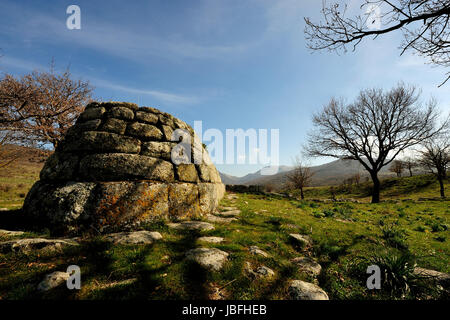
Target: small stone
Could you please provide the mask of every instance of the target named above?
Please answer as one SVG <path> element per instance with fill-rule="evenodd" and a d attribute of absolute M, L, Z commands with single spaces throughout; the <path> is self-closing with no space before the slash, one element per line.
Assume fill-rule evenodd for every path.
<path fill-rule="evenodd" d="M 239 209 L 237 207 L 225 206 L 220 206 L 219 209 L 223 211 L 231 211 Z"/>
<path fill-rule="evenodd" d="M 207 215 L 206 216 L 206 220 L 210 222 L 217 223 L 230 223 L 237 220 L 236 218 L 225 218 L 216 216 L 209 214 Z"/>
<path fill-rule="evenodd" d="M 220 243 L 224 241 L 224 238 L 220 237 L 216 237 L 213 236 L 209 237 L 201 237 L 197 239 L 197 241 L 211 243 Z"/>
<path fill-rule="evenodd" d="M 52 273 L 47 275 L 46 275 L 43 281 L 39 283 L 37 289 L 40 291 L 47 291 L 51 289 L 55 288 L 61 285 L 65 282 L 66 282 L 70 275 L 69 273 L 65 272 L 56 271 Z"/>
<path fill-rule="evenodd" d="M 274 276 L 275 274 L 273 270 L 265 266 L 261 266 L 257 268 L 255 272 L 257 276 L 265 278 L 270 278 Z"/>
<path fill-rule="evenodd" d="M 123 135 L 125 132 L 127 125 L 125 121 L 113 118 L 108 118 L 105 122 L 101 127 L 101 130 L 110 132 Z"/>
<path fill-rule="evenodd" d="M 163 136 L 162 132 L 155 126 L 148 124 L 141 123 L 137 122 L 135 122 L 129 125 L 128 125 L 126 133 L 129 135 L 142 139 L 150 140 L 151 139 L 160 140 Z"/>
<path fill-rule="evenodd" d="M 221 179 L 219 174 L 214 166 L 215 165 L 211 165 L 201 164 L 197 166 L 199 171 L 200 179 L 205 182 L 221 183 Z"/>
<path fill-rule="evenodd" d="M 318 286 L 312 283 L 305 282 L 300 280 L 292 280 L 288 289 L 290 297 L 294 300 L 329 300 L 328 296 L 324 290 Z"/>
<path fill-rule="evenodd" d="M 164 135 L 165 140 L 169 141 L 173 141 L 172 138 L 173 130 L 170 126 L 164 125 L 162 125 L 162 131 Z"/>
<path fill-rule="evenodd" d="M 89 108 L 84 111 L 80 116 L 78 121 L 82 122 L 90 120 L 97 119 L 101 118 L 102 116 L 105 112 L 106 111 L 105 108 L 101 107 L 96 107 L 98 108 Z"/>
<path fill-rule="evenodd" d="M 194 182 L 198 181 L 198 178 L 197 171 L 194 164 L 181 164 L 177 166 L 177 172 L 179 180 L 187 182 Z"/>
<path fill-rule="evenodd" d="M 422 278 L 428 279 L 435 280 L 441 283 L 446 283 L 450 284 L 450 274 L 445 273 L 429 269 L 427 269 L 419 267 L 415 267 L 414 270 L 414 274 Z"/>
<path fill-rule="evenodd" d="M 80 167 L 79 171 L 81 176 L 89 180 L 106 181 L 110 181 L 140 179 L 148 179 L 162 181 L 174 181 L 174 175 L 172 163 L 156 158 L 132 154 L 114 153 L 109 153 L 105 154 L 95 154 L 84 157 L 80 162 Z"/>
<path fill-rule="evenodd" d="M 216 215 L 224 217 L 236 217 L 240 215 L 241 211 L 239 210 L 232 210 L 230 211 L 226 211 L 216 212 Z"/>
<path fill-rule="evenodd" d="M 173 119 L 175 119 L 170 114 L 166 113 L 161 113 L 157 116 L 159 116 L 159 119 L 162 124 L 167 125 L 173 128 L 175 127 Z"/>
<path fill-rule="evenodd" d="M 12 231 L 0 229 L 0 236 L 19 236 L 24 234 L 24 232 L 20 231 Z"/>
<path fill-rule="evenodd" d="M 209 270 L 214 271 L 218 271 L 222 269 L 226 261 L 229 254 L 223 251 L 216 248 L 197 248 L 195 249 L 189 250 L 186 254 L 187 259 L 193 261 L 197 263 L 201 266 Z"/>
<path fill-rule="evenodd" d="M 321 266 L 317 262 L 312 259 L 308 257 L 297 257 L 292 260 L 299 268 L 300 271 L 307 273 L 315 277 L 319 275 L 321 271 Z"/>
<path fill-rule="evenodd" d="M 245 262 L 244 268 L 246 272 L 250 275 L 254 277 L 261 278 L 272 278 L 275 274 L 275 272 L 271 269 L 265 266 L 262 266 L 258 267 L 255 271 L 252 267 L 250 262 Z"/>
<path fill-rule="evenodd" d="M 108 109 L 116 107 L 121 107 L 130 109 L 134 111 L 139 109 L 139 107 L 137 104 L 128 102 L 112 101 L 107 101 L 109 102 L 104 102 L 100 104 L 107 109 Z"/>
<path fill-rule="evenodd" d="M 184 222 L 176 223 L 171 223 L 167 224 L 169 227 L 178 230 L 187 230 L 206 231 L 213 230 L 215 229 L 213 225 L 209 223 L 200 221 L 182 221 Z"/>
<path fill-rule="evenodd" d="M 139 153 L 141 149 L 141 142 L 136 138 L 124 136 L 114 133 L 94 131 L 88 131 L 83 133 L 79 139 L 73 143 L 64 145 L 64 151 L 68 152 L 85 151 L 94 151 L 100 153 L 114 152 L 123 153 Z"/>
<path fill-rule="evenodd" d="M 25 239 L 13 240 L 4 242 L 0 242 L 0 252 L 4 253 L 13 252 L 17 253 L 20 252 L 26 254 L 37 251 L 54 253 L 55 252 L 61 252 L 64 247 L 78 245 L 76 242 L 69 240 L 65 240 L 51 239 L 51 240 L 40 238 L 31 238 L 29 239 Z"/>
<path fill-rule="evenodd" d="M 124 107 L 114 107 L 110 109 L 108 113 L 108 116 L 112 118 L 116 118 L 126 120 L 133 120 L 134 116 L 134 112 L 128 108 Z"/>
<path fill-rule="evenodd" d="M 305 246 L 311 245 L 312 241 L 310 237 L 305 235 L 295 234 L 291 233 L 293 234 L 289 234 L 290 238 L 299 243 Z"/>
<path fill-rule="evenodd" d="M 143 142 L 141 148 L 141 154 L 147 156 L 158 158 L 162 158 L 166 160 L 171 160 L 171 151 L 173 147 L 175 144 L 171 142 L 164 142 L 151 141 L 147 142 Z"/>
<path fill-rule="evenodd" d="M 71 138 L 76 139 L 80 136 L 82 132 L 89 131 L 93 131 L 97 129 L 100 125 L 101 123 L 101 119 L 96 119 L 92 120 L 89 120 L 85 122 L 80 123 L 78 122 L 73 126 L 67 130 L 65 137 L 67 137 L 65 139 Z"/>
<path fill-rule="evenodd" d="M 156 124 L 158 121 L 158 115 L 143 111 L 137 111 L 136 114 L 136 118 L 137 120 L 152 124 Z"/>
<path fill-rule="evenodd" d="M 256 255 L 262 256 L 268 258 L 266 257 L 270 257 L 270 255 L 264 251 L 262 250 L 257 246 L 252 246 L 248 248 L 250 249 L 249 250 L 251 254 Z"/>
<path fill-rule="evenodd" d="M 162 239 L 162 235 L 158 232 L 142 231 L 135 231 L 133 232 L 123 232 L 111 234 L 107 235 L 105 238 L 110 241 L 116 244 L 152 244 L 154 241 Z"/>

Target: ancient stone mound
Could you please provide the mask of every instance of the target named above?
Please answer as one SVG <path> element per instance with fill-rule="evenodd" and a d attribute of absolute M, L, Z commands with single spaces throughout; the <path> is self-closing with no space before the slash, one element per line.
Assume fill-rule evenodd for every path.
<path fill-rule="evenodd" d="M 24 214 L 57 233 L 78 233 L 89 229 L 104 232 L 133 229 L 141 224 L 160 218 L 174 220 L 204 215 L 214 211 L 223 195 L 225 188 L 215 167 L 211 162 L 208 154 L 190 126 L 171 115 L 149 107 L 138 107 L 135 103 L 113 102 L 99 103 L 95 102 L 89 104 L 73 126 L 68 131 L 65 138 L 57 147 L 54 154 L 50 156 L 40 174 L 40 181 L 36 182 L 28 194 L 24 204 Z"/>

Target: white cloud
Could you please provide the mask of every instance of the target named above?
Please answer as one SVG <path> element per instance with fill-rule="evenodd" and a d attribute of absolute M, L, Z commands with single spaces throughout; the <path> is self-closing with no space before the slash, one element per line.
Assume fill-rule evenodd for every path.
<path fill-rule="evenodd" d="M 198 97 L 192 96 L 188 96 L 167 92 L 149 89 L 141 89 L 129 87 L 114 83 L 101 79 L 95 78 L 91 78 L 92 83 L 97 86 L 114 90 L 117 90 L 133 94 L 139 94 L 152 96 L 155 99 L 169 103 L 182 104 L 195 104 L 200 102 L 202 100 Z"/>
<path fill-rule="evenodd" d="M 0 59 L 0 68 L 3 66 L 15 68 L 25 70 L 39 70 L 48 69 L 49 67 L 50 66 L 45 66 L 40 64 L 29 61 L 24 60 L 7 56 L 1 56 Z"/>

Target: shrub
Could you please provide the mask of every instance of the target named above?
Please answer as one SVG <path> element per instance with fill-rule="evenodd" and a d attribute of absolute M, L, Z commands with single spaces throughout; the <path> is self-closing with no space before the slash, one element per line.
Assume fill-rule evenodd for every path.
<path fill-rule="evenodd" d="M 335 214 L 335 212 L 331 210 L 324 210 L 323 213 L 325 217 L 333 217 Z"/>
<path fill-rule="evenodd" d="M 377 253 L 370 257 L 359 257 L 354 260 L 351 272 L 361 280 L 366 281 L 367 277 L 366 271 L 368 266 L 375 265 L 379 267 L 381 272 L 381 290 L 385 293 L 395 296 L 399 296 L 403 297 L 410 293 L 411 289 L 415 290 L 417 286 L 422 286 L 417 282 L 418 278 L 414 275 L 414 269 L 416 265 L 414 256 L 408 252 L 405 252 L 398 254 L 391 252 L 385 252 L 381 253 Z"/>
<path fill-rule="evenodd" d="M 425 232 L 426 228 L 422 226 L 419 226 L 415 228 L 415 230 L 421 232 Z"/>
<path fill-rule="evenodd" d="M 448 229 L 447 225 L 438 223 L 435 223 L 431 225 L 432 232 L 436 232 L 445 231 Z"/>
<path fill-rule="evenodd" d="M 385 241 L 386 239 L 387 244 L 393 247 L 400 249 L 407 249 L 408 247 L 407 243 L 406 242 L 406 232 L 393 224 L 391 224 L 382 228 L 382 237 Z"/>
<path fill-rule="evenodd" d="M 315 212 L 314 211 L 313 216 L 317 218 L 321 218 L 325 217 L 325 214 L 321 212 Z"/>
<path fill-rule="evenodd" d="M 312 208 L 318 208 L 319 206 L 317 203 L 313 202 L 312 202 L 308 205 Z"/>

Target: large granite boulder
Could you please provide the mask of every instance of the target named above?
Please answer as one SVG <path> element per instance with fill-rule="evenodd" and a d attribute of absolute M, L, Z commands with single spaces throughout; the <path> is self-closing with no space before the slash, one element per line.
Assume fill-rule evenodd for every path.
<path fill-rule="evenodd" d="M 54 233 L 68 233 L 75 234 L 86 231 L 91 231 L 103 233 L 136 229 L 139 225 L 158 219 L 180 220 L 205 215 L 215 211 L 225 190 L 219 175 L 208 154 L 191 127 L 184 122 L 168 114 L 151 107 L 139 107 L 135 104 L 122 102 L 94 102 L 89 104 L 46 162 L 40 174 L 40 181 L 36 182 L 26 197 L 23 209 L 27 218 L 35 219 L 37 224 L 44 226 Z"/>

